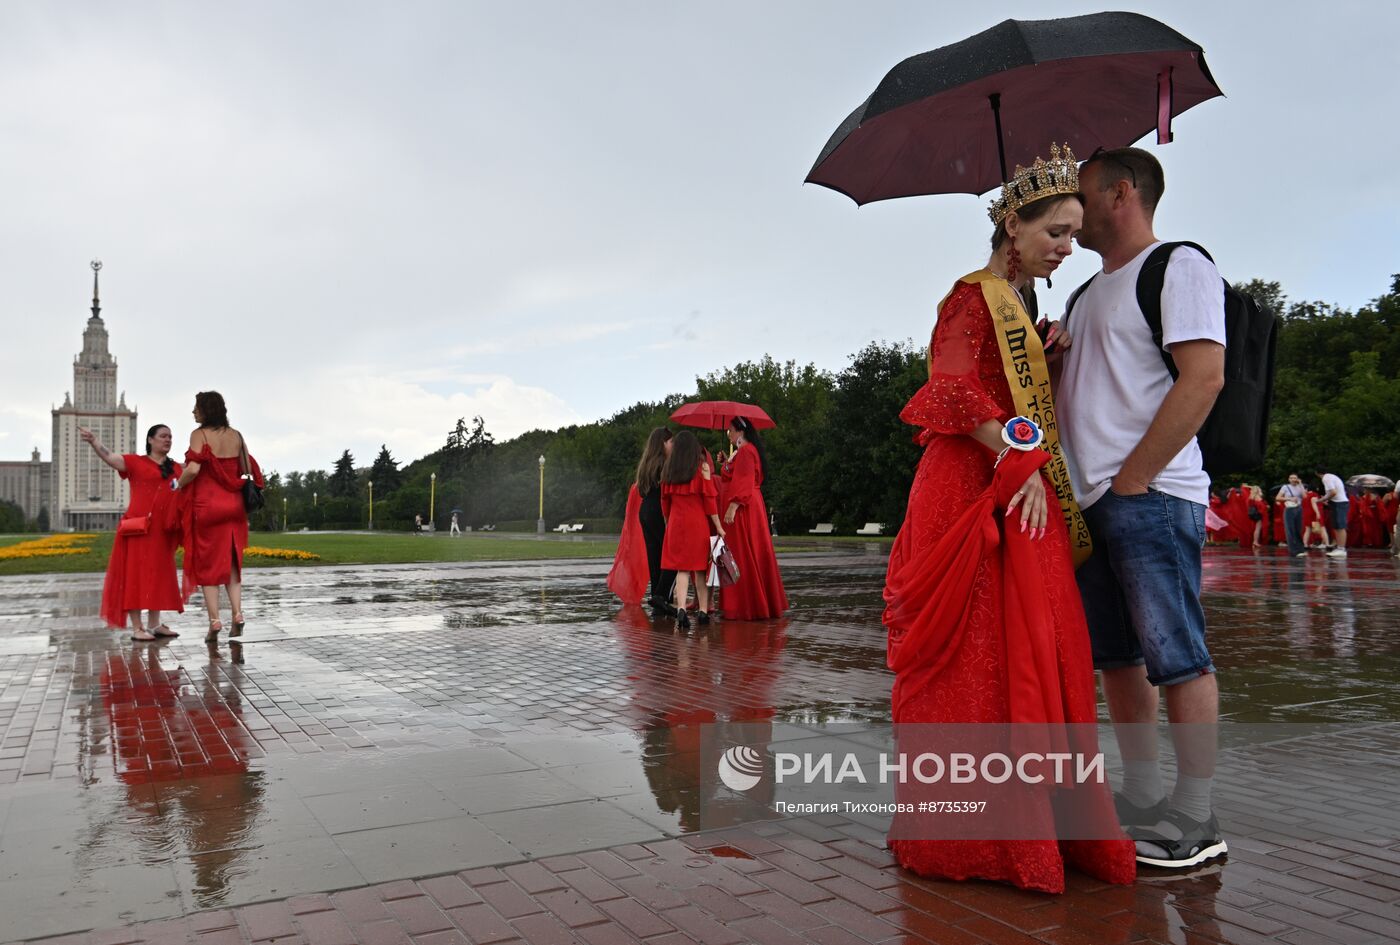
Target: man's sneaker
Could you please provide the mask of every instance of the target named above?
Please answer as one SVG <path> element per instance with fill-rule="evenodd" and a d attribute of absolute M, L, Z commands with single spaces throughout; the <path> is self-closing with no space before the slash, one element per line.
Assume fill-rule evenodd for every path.
<path fill-rule="evenodd" d="M 1136 859 L 1139 864 L 1163 868 L 1178 869 L 1194 867 L 1209 860 L 1227 853 L 1227 846 L 1220 832 L 1215 813 L 1204 823 L 1194 821 L 1182 811 L 1169 809 L 1161 819 L 1178 829 L 1182 835 L 1180 839 L 1172 840 L 1149 827 L 1135 826 L 1128 830 L 1129 836 L 1138 844 L 1150 844 L 1165 851 L 1166 856 L 1149 856 L 1139 852 Z"/>
<path fill-rule="evenodd" d="M 1302 558 L 1307 557 L 1307 552 L 1300 552 L 1294 555 L 1295 557 Z"/>
<path fill-rule="evenodd" d="M 1345 548 L 1335 548 L 1331 551 L 1327 552 L 1327 557 L 1338 558 L 1343 558 L 1347 557 L 1347 552 Z"/>
<path fill-rule="evenodd" d="M 1120 825 L 1125 828 L 1134 827 L 1151 827 L 1162 821 L 1167 811 L 1168 800 L 1165 796 L 1155 804 L 1144 807 L 1136 805 L 1120 792 L 1113 793 L 1116 814 Z"/>

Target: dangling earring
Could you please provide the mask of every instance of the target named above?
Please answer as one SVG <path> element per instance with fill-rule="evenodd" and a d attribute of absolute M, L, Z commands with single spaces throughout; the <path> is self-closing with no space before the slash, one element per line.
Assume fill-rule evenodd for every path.
<path fill-rule="evenodd" d="M 1007 254 L 1008 264 L 1007 281 L 1011 283 L 1015 282 L 1019 274 L 1020 266 L 1020 254 L 1014 243 L 1014 237 L 1007 237 L 1010 243 L 1010 247 Z"/>

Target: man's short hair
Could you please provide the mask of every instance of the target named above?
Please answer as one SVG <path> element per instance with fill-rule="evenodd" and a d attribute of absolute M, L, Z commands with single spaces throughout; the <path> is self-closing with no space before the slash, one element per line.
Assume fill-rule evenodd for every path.
<path fill-rule="evenodd" d="M 1109 189 L 1119 181 L 1126 180 L 1138 191 L 1143 207 L 1149 214 L 1154 211 L 1165 189 L 1164 173 L 1161 164 L 1151 153 L 1139 148 L 1128 147 L 1109 150 L 1101 149 L 1095 152 L 1081 165 L 1081 169 L 1093 164 L 1100 168 L 1100 182 L 1102 189 Z"/>

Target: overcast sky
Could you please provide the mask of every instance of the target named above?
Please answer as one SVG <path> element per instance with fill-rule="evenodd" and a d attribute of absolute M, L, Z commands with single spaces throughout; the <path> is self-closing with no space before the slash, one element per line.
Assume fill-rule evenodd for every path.
<path fill-rule="evenodd" d="M 1101 11 L 1099 3 L 785 2 L 256 2 L 96 3 L 3 0 L 0 28 L 0 460 L 50 454 L 50 408 L 62 402 L 88 313 L 92 257 L 103 259 L 103 309 L 127 398 L 146 424 L 170 422 L 182 444 L 194 391 L 218 388 L 267 469 L 327 468 L 346 447 L 366 466 L 382 441 L 404 461 L 439 446 L 457 417 L 481 414 L 499 440 L 532 428 L 595 420 L 637 401 L 693 390 L 694 376 L 765 353 L 837 370 L 870 339 L 928 338 L 936 303 L 954 279 L 985 262 L 987 199 L 957 196 L 888 201 L 864 207 L 802 180 L 831 131 L 899 59 L 963 38 L 1008 17 L 1037 18 Z M 1229 279 L 1278 279 L 1290 297 L 1358 306 L 1385 291 L 1400 262 L 1395 235 L 1400 199 L 1393 65 L 1400 14 L 1392 3 L 1171 1 L 1135 4 L 1200 43 L 1225 94 L 1176 119 L 1176 142 L 1158 149 L 1169 179 L 1157 232 L 1207 244 Z M 1094 254 L 1076 251 L 1049 295 L 1050 309 L 1098 266 Z"/>

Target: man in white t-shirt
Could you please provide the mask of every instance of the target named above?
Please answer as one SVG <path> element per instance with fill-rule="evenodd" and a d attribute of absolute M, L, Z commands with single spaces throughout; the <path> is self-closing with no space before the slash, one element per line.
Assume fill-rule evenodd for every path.
<path fill-rule="evenodd" d="M 1326 520 L 1324 524 L 1333 534 L 1335 547 L 1327 553 L 1327 557 L 1342 558 L 1347 557 L 1347 527 L 1349 511 L 1349 498 L 1342 480 L 1336 475 L 1328 471 L 1326 466 L 1319 464 L 1315 470 L 1321 481 L 1322 493 L 1321 499 L 1324 505 Z"/>
<path fill-rule="evenodd" d="M 1078 296 L 1060 326 L 1070 335 L 1056 394 L 1061 443 L 1068 457 L 1074 489 L 1093 539 L 1093 555 L 1076 573 L 1109 713 L 1116 726 L 1125 766 L 1123 789 L 1115 798 L 1121 822 L 1137 842 L 1139 861 L 1155 866 L 1190 867 L 1227 851 L 1209 800 L 1214 774 L 1218 693 L 1200 600 L 1201 560 L 1210 483 L 1195 436 L 1224 384 L 1224 285 L 1213 263 L 1193 248 L 1177 247 L 1167 261 L 1161 295 L 1162 349 L 1158 349 L 1136 296 L 1139 273 L 1158 241 L 1152 219 L 1165 185 L 1161 165 L 1145 150 L 1126 148 L 1095 153 L 1079 169 L 1086 214 L 1078 242 L 1103 256 L 1103 268 Z M 1159 686 L 1164 688 L 1172 722 L 1172 734 L 1180 772 L 1170 799 L 1166 798 L 1156 750 Z M 1179 373 L 1175 383 L 1163 361 L 1162 350 L 1169 352 Z"/>

